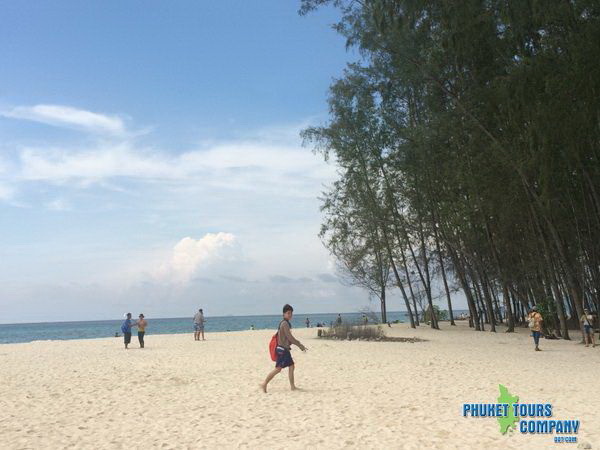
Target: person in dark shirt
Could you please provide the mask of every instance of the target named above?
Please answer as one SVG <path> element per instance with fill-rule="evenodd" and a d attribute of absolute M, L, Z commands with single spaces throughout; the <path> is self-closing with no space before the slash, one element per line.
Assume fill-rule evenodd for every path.
<path fill-rule="evenodd" d="M 131 330 L 132 326 L 134 326 L 131 319 L 132 315 L 131 313 L 127 313 L 126 318 L 121 327 L 121 331 L 123 332 L 125 349 L 128 349 L 128 346 L 131 341 Z"/>

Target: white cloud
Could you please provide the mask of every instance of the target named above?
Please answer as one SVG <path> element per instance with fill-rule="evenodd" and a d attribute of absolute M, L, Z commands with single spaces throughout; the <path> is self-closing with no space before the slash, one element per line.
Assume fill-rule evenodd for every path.
<path fill-rule="evenodd" d="M 103 132 L 73 142 L 72 138 L 37 144 L 3 144 L 7 151 L 0 158 L 0 183 L 16 198 L 28 202 L 31 212 L 56 230 L 59 240 L 44 243 L 22 257 L 24 269 L 10 274 L 10 279 L 28 274 L 20 282 L 26 287 L 31 279 L 48 281 L 71 279 L 100 285 L 126 304 L 133 302 L 146 309 L 150 301 L 166 315 L 179 314 L 163 305 L 195 305 L 200 290 L 207 302 L 214 300 L 213 309 L 228 313 L 242 304 L 243 312 L 254 311 L 257 303 L 283 297 L 310 299 L 314 290 L 324 283 L 315 276 L 328 270 L 324 262 L 328 256 L 316 237 L 318 230 L 318 196 L 326 183 L 335 177 L 335 167 L 301 146 L 297 125 L 265 128 L 236 138 L 198 142 L 183 152 L 149 145 L 151 134 L 140 140 L 128 133 L 107 135 Z M 62 211 L 67 209 L 80 210 L 85 214 L 67 215 L 60 221 L 47 210 Z M 285 276 L 304 285 L 291 295 Z M 59 255 L 60 264 L 48 264 L 48 255 Z M 205 233 L 210 230 L 227 230 L 231 233 Z M 14 254 L 24 254 L 16 243 Z M 285 274 L 272 281 L 270 274 Z M 85 227 L 74 226 L 80 220 L 85 221 Z M 107 228 L 120 230 L 115 237 Z M 327 289 L 338 288 L 337 284 L 329 283 Z M 240 288 L 248 289 L 248 294 L 240 294 Z"/>
<path fill-rule="evenodd" d="M 93 186 L 114 191 L 136 189 L 134 182 L 160 184 L 168 191 L 213 189 L 233 191 L 262 192 L 306 198 L 318 196 L 322 190 L 322 185 L 335 178 L 335 167 L 323 162 L 321 158 L 300 145 L 299 130 L 309 123 L 263 128 L 238 139 L 200 143 L 197 147 L 185 152 L 175 153 L 169 150 L 143 146 L 126 128 L 122 118 L 78 109 L 70 106 L 41 104 L 33 106 L 21 106 L 0 112 L 0 116 L 18 118 L 70 127 L 76 127 L 100 134 L 95 141 L 87 139 L 78 144 L 61 145 L 57 144 L 31 145 L 8 149 L 13 156 L 10 161 L 10 175 L 0 167 L 0 181 L 3 185 L 0 200 L 26 190 L 25 185 L 30 182 L 77 188 Z"/>
<path fill-rule="evenodd" d="M 259 189 L 281 192 L 291 192 L 301 196 L 317 196 L 322 183 L 334 178 L 334 167 L 326 164 L 308 150 L 296 145 L 274 145 L 268 142 L 256 143 L 242 141 L 215 145 L 211 148 L 195 150 L 179 154 L 135 147 L 129 141 L 87 150 L 67 150 L 56 148 L 27 148 L 20 151 L 19 168 L 14 178 L 20 181 L 40 181 L 58 184 L 72 183 L 78 186 L 87 186 L 91 184 L 112 179 L 125 178 L 141 182 L 185 182 L 188 186 L 199 185 L 229 189 L 255 191 Z M 305 189 L 307 185 L 312 186 L 310 190 Z"/>
<path fill-rule="evenodd" d="M 123 120 L 119 116 L 101 114 L 68 106 L 60 105 L 56 105 L 38 104 L 33 106 L 20 106 L 1 112 L 0 115 L 7 117 L 38 122 L 51 125 L 77 128 L 96 133 L 106 133 L 116 135 L 124 134 L 126 130 Z"/>
<path fill-rule="evenodd" d="M 21 151 L 20 158 L 21 171 L 18 177 L 26 181 L 66 182 L 72 180 L 79 180 L 96 181 L 104 179 L 119 177 L 146 178 L 168 178 L 174 175 L 169 167 L 164 161 L 151 156 L 146 156 L 136 152 L 125 143 L 112 146 L 84 151 L 67 150 L 54 148 L 28 148 Z"/>
<path fill-rule="evenodd" d="M 71 205 L 65 199 L 59 198 L 55 199 L 45 204 L 47 210 L 58 212 L 70 211 L 71 209 Z"/>
<path fill-rule="evenodd" d="M 168 262 L 164 264 L 158 269 L 156 278 L 160 281 L 183 283 L 189 282 L 192 278 L 210 267 L 222 262 L 230 263 L 239 259 L 239 249 L 236 238 L 233 234 L 221 232 L 205 234 L 201 239 L 194 239 L 190 237 L 186 237 L 182 239 L 174 246 Z"/>

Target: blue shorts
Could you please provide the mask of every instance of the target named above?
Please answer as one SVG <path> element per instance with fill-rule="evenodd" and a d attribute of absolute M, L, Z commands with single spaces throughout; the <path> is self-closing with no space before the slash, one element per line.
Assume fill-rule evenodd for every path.
<path fill-rule="evenodd" d="M 294 362 L 291 356 L 290 350 L 278 346 L 276 349 L 277 357 L 276 363 L 276 367 L 281 368 L 285 368 L 294 365 Z"/>
<path fill-rule="evenodd" d="M 202 324 L 195 323 L 194 326 L 195 331 L 203 331 L 204 329 L 204 325 Z"/>
<path fill-rule="evenodd" d="M 593 334 L 593 330 L 591 325 L 584 324 L 584 330 L 586 334 Z"/>

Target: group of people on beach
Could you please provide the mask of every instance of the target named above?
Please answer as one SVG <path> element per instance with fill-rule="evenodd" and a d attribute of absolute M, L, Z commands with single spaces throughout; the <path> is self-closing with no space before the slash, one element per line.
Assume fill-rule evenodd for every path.
<path fill-rule="evenodd" d="M 145 331 L 147 326 L 147 322 L 144 317 L 144 314 L 139 314 L 139 317 L 137 321 L 133 321 L 131 313 L 127 313 L 124 321 L 121 326 L 121 331 L 123 332 L 125 349 L 127 349 L 131 341 L 132 333 L 132 328 L 137 326 L 138 332 L 138 339 L 140 348 L 144 348 L 144 341 Z"/>
<path fill-rule="evenodd" d="M 544 319 L 536 306 L 533 306 L 529 311 L 527 319 L 529 328 L 535 344 L 535 351 L 542 351 L 539 347 L 539 342 L 542 335 L 543 323 Z M 590 346 L 595 347 L 594 323 L 595 319 L 594 315 L 590 311 L 589 309 L 585 308 L 584 313 L 579 320 L 583 326 L 583 332 L 584 342 L 586 347 Z"/>
<path fill-rule="evenodd" d="M 286 304 L 283 308 L 283 316 L 277 328 L 277 332 L 273 339 L 276 343 L 274 359 L 275 367 L 267 376 L 264 382 L 260 385 L 263 392 L 267 393 L 267 387 L 271 380 L 287 367 L 290 386 L 291 390 L 296 390 L 294 375 L 295 364 L 291 354 L 291 346 L 295 345 L 303 352 L 308 351 L 306 347 L 291 334 L 293 311 L 292 305 Z M 131 341 L 131 329 L 137 326 L 140 348 L 144 348 L 144 336 L 147 324 L 143 314 L 139 314 L 139 319 L 133 322 L 131 313 L 127 313 L 126 318 L 121 327 L 124 337 L 125 348 L 127 349 Z M 543 323 L 543 316 L 534 305 L 529 312 L 527 318 L 535 346 L 535 351 L 540 351 L 539 342 L 542 335 Z M 594 326 L 594 317 L 587 308 L 580 320 L 583 326 L 585 343 L 587 348 L 590 344 L 595 348 Z M 195 341 L 205 340 L 204 333 L 205 320 L 203 310 L 199 309 L 193 318 L 194 332 Z M 335 325 L 341 325 L 341 318 L 339 314 Z M 311 327 L 308 317 L 305 322 L 307 327 Z"/>
<path fill-rule="evenodd" d="M 131 342 L 132 332 L 132 328 L 137 327 L 138 331 L 138 339 L 140 348 L 144 348 L 145 343 L 144 338 L 147 325 L 147 321 L 144 317 L 144 314 L 140 314 L 138 320 L 134 321 L 131 313 L 127 313 L 126 317 L 121 326 L 121 332 L 123 333 L 125 349 L 128 349 L 129 345 Z M 204 326 L 205 320 L 203 310 L 199 308 L 199 311 L 195 314 L 193 319 L 194 329 L 194 338 L 196 341 L 205 340 L 204 331 Z M 118 338 L 118 332 L 114 335 Z"/>
<path fill-rule="evenodd" d="M 276 368 L 268 375 L 266 381 L 261 385 L 265 393 L 268 384 L 274 376 L 278 374 L 284 368 L 289 367 L 289 376 L 291 388 L 295 390 L 294 379 L 294 363 L 290 352 L 292 343 L 297 346 L 303 351 L 307 350 L 291 333 L 291 321 L 293 314 L 293 308 L 287 303 L 283 308 L 283 318 L 278 327 L 277 336 L 277 355 Z M 132 320 L 132 314 L 128 312 L 120 330 L 123 332 L 125 349 L 128 349 L 131 339 L 133 327 L 137 327 L 140 348 L 144 348 L 144 338 L 147 325 L 144 314 L 140 314 L 137 321 Z M 527 319 L 535 345 L 535 351 L 541 351 L 539 344 L 542 333 L 544 320 L 537 307 L 533 305 L 528 314 Z M 595 316 L 586 307 L 580 321 L 583 327 L 585 347 L 596 347 L 594 331 Z M 203 310 L 201 307 L 193 317 L 194 335 L 195 341 L 205 340 L 204 330 L 205 322 Z M 342 320 L 339 314 L 335 322 L 336 326 L 340 325 Z M 310 327 L 310 321 L 307 317 L 305 321 L 306 327 Z M 363 318 L 365 324 L 369 322 Z M 317 327 L 323 325 L 319 323 Z"/>
<path fill-rule="evenodd" d="M 262 390 L 266 393 L 268 383 L 278 374 L 284 369 L 288 367 L 288 373 L 291 390 L 295 390 L 294 372 L 295 366 L 294 361 L 291 355 L 291 346 L 295 345 L 305 352 L 307 348 L 291 334 L 291 322 L 293 315 L 293 307 L 287 303 L 283 308 L 283 316 L 277 330 L 277 339 L 275 369 L 270 372 L 265 380 L 261 385 Z M 143 314 L 140 314 L 138 320 L 134 321 L 131 313 L 127 313 L 124 322 L 122 323 L 121 330 L 123 332 L 125 349 L 127 349 L 131 341 L 132 331 L 133 326 L 138 328 L 138 337 L 140 348 L 144 348 L 144 336 L 147 324 Z M 194 337 L 195 341 L 205 340 L 204 333 L 204 328 L 205 320 L 203 310 L 200 308 L 193 318 L 194 330 Z M 337 319 L 341 324 L 341 315 Z"/>

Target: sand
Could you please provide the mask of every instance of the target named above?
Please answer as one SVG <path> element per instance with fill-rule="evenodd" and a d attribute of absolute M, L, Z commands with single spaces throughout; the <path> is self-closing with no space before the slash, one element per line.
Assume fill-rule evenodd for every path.
<path fill-rule="evenodd" d="M 441 332 L 422 327 L 414 331 L 403 323 L 386 330 L 390 336 L 420 337 L 428 340 L 420 343 L 327 341 L 316 339 L 316 328 L 292 330 L 309 348 L 309 352 L 292 351 L 296 362 L 296 383 L 302 390 L 290 392 L 286 373 L 277 376 L 266 395 L 258 387 L 272 366 L 266 347 L 273 331 L 252 331 L 208 334 L 205 342 L 194 342 L 192 335 L 151 335 L 151 319 L 145 349 L 139 350 L 134 336 L 133 348 L 125 352 L 121 338 L 40 342 L 0 345 L 0 449 L 87 448 L 345 448 L 525 448 L 554 447 L 553 435 L 525 435 L 518 432 L 501 435 L 495 418 L 462 418 L 462 403 L 469 402 L 494 403 L 498 396 L 498 383 L 502 383 L 525 403 L 553 403 L 554 419 L 578 419 L 582 422 L 577 443 L 587 442 L 597 449 L 600 445 L 600 384 L 598 378 L 600 347 L 592 349 L 572 341 L 542 341 L 543 352 L 535 353 L 526 328 L 514 334 L 473 332 L 462 322 L 456 328 L 443 323 Z M 561 444 L 574 449 L 578 444 Z"/>

